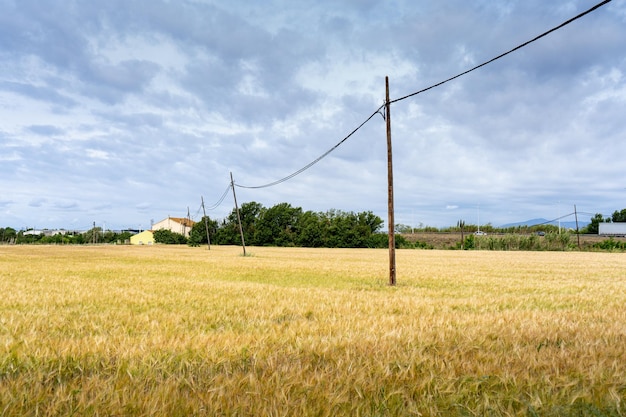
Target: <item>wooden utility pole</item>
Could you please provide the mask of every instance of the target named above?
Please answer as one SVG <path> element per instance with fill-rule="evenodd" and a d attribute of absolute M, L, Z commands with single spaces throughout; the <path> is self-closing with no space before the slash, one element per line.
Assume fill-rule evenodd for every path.
<path fill-rule="evenodd" d="M 187 237 L 187 238 L 191 237 L 191 223 L 190 210 L 188 206 L 187 220 L 187 224 L 183 227 L 183 235 Z M 187 233 L 187 228 L 189 228 L 189 233 Z"/>
<path fill-rule="evenodd" d="M 232 172 L 230 173 L 231 181 L 231 187 L 233 191 L 235 207 L 238 221 L 241 238 L 242 245 L 243 249 L 243 255 L 246 256 L 246 252 L 245 243 L 242 225 L 238 206 L 236 197 L 235 188 Z"/>
<path fill-rule="evenodd" d="M 461 249 L 464 250 L 464 230 L 465 224 L 464 220 L 459 220 L 457 224 L 460 229 L 461 233 Z"/>
<path fill-rule="evenodd" d="M 204 203 L 203 196 L 201 196 L 202 207 L 203 211 L 203 215 L 205 226 L 206 233 L 208 246 L 208 250 L 210 250 L 210 238 L 209 233 L 208 220 L 206 216 L 205 206 Z"/>
<path fill-rule="evenodd" d="M 387 140 L 388 177 L 388 229 L 389 251 L 389 286 L 396 286 L 396 273 L 395 250 L 395 232 L 394 209 L 393 182 L 392 150 L 391 133 L 390 107 L 389 88 L 389 80 L 387 76 L 385 79 L 386 87 L 385 113 Z"/>
<path fill-rule="evenodd" d="M 580 250 L 580 236 L 578 220 L 577 213 L 577 209 L 575 204 L 574 206 L 574 210 L 576 225 L 576 230 L 578 247 Z"/>

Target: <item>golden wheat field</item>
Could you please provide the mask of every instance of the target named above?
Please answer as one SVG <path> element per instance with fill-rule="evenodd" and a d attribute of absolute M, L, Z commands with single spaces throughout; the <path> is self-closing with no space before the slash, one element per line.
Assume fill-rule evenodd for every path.
<path fill-rule="evenodd" d="M 0 246 L 0 416 L 564 416 L 626 416 L 626 255 L 611 253 L 446 251 L 399 250 L 397 254 L 398 286 L 388 287 L 388 251 L 384 250 L 268 248 L 249 248 L 246 258 L 238 247 L 197 248 L 165 246 L 141 247 L 119 246 Z"/>

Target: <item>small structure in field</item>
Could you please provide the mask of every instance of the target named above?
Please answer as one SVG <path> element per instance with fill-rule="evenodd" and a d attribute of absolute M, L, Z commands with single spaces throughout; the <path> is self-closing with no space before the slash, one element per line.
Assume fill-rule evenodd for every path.
<path fill-rule="evenodd" d="M 598 234 L 601 236 L 626 236 L 626 222 L 618 222 L 614 223 L 598 223 Z"/>
<path fill-rule="evenodd" d="M 626 236 L 626 222 L 604 223 L 602 222 L 598 224 L 599 227 L 598 234 L 602 236 Z"/>
<path fill-rule="evenodd" d="M 130 241 L 131 245 L 153 245 L 154 243 L 154 239 L 153 232 L 150 230 L 146 230 L 142 232 L 141 232 L 130 237 Z"/>

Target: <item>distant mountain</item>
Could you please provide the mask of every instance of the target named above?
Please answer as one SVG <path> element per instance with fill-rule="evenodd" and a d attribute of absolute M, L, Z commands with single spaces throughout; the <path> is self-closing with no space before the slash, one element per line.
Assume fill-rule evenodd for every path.
<path fill-rule="evenodd" d="M 504 228 L 523 226 L 532 226 L 548 224 L 553 225 L 558 227 L 559 223 L 558 220 L 549 220 L 542 218 L 533 219 L 521 222 L 505 224 L 499 227 Z M 561 221 L 560 224 L 562 228 L 571 229 L 576 229 L 576 221 Z M 579 230 L 586 226 L 591 222 L 579 220 L 578 224 Z"/>

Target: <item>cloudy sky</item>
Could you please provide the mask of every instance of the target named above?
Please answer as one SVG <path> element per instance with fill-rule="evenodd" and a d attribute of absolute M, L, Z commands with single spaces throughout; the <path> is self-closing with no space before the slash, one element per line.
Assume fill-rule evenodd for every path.
<path fill-rule="evenodd" d="M 0 0 L 0 227 L 88 229 L 95 222 L 108 228 L 144 228 L 168 216 L 201 218 L 201 196 L 212 218 L 224 218 L 234 207 L 232 192 L 218 204 L 233 175 L 236 184 L 253 187 L 271 183 L 294 173 L 336 145 L 384 104 L 385 76 L 389 76 L 391 100 L 426 88 L 505 52 L 591 8 L 601 0 L 443 0 L 439 1 L 389 0 L 263 0 L 176 0 L 96 1 Z M 538 41 L 465 76 L 391 105 L 396 223 L 448 227 L 459 221 L 498 225 L 540 217 L 551 219 L 574 212 L 609 214 L 626 206 L 626 1 L 616 0 Z M 236 188 L 238 203 L 256 201 L 267 207 L 283 202 L 308 210 L 370 211 L 387 219 L 387 156 L 385 120 L 376 114 L 358 131 L 318 163 L 286 182 L 260 189 Z"/>

